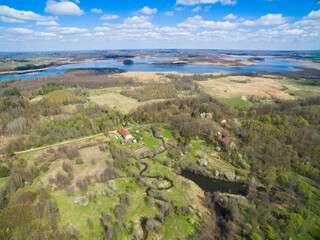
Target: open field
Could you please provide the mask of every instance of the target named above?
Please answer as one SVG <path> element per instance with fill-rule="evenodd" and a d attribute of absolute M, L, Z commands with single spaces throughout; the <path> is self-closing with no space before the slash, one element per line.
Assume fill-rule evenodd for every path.
<path fill-rule="evenodd" d="M 117 87 L 118 88 L 109 88 L 94 90 L 89 90 L 90 94 L 90 95 L 89 99 L 93 102 L 101 106 L 107 105 L 113 108 L 119 109 L 120 111 L 124 113 L 128 113 L 138 107 L 148 103 L 165 101 L 169 99 L 157 99 L 141 102 L 137 100 L 130 97 L 125 96 L 119 93 L 120 90 L 121 92 L 121 88 Z"/>
<path fill-rule="evenodd" d="M 253 95 L 258 96 L 262 98 L 269 99 L 280 99 L 285 100 L 294 99 L 294 97 L 282 90 L 284 86 L 289 90 L 299 90 L 294 86 L 287 84 L 283 84 L 279 83 L 278 79 L 267 78 L 259 77 L 235 76 L 222 77 L 224 78 L 211 79 L 204 81 L 197 81 L 203 87 L 204 91 L 218 98 L 232 98 L 242 96 L 248 97 Z"/>

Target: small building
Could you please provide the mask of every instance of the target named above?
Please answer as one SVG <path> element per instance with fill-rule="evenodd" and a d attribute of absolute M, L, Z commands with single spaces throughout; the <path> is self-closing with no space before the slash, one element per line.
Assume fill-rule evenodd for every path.
<path fill-rule="evenodd" d="M 109 135 L 113 137 L 114 137 L 118 140 L 119 139 L 117 135 L 113 134 Z"/>
<path fill-rule="evenodd" d="M 138 141 L 135 139 L 131 141 L 134 143 L 136 143 Z"/>
<path fill-rule="evenodd" d="M 202 119 L 212 119 L 212 113 L 201 113 L 200 116 Z"/>
<path fill-rule="evenodd" d="M 127 140 L 127 139 L 131 139 L 133 137 L 131 135 L 125 128 L 121 127 L 118 129 L 118 131 L 122 136 L 123 138 Z"/>

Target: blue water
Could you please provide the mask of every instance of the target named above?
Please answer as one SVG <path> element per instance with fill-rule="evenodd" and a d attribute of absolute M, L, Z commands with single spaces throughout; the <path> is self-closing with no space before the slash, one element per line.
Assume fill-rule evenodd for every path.
<path fill-rule="evenodd" d="M 40 72 L 4 76 L 0 77 L 0 81 L 7 79 L 14 79 L 18 78 L 22 79 L 27 78 L 34 78 L 40 76 L 55 75 L 64 73 L 66 70 L 74 68 L 117 68 L 129 71 L 154 72 L 169 72 L 173 71 L 181 73 L 191 73 L 195 74 L 210 73 L 229 73 L 246 72 L 269 71 L 273 72 L 292 71 L 296 71 L 300 69 L 292 68 L 296 66 L 305 67 L 319 67 L 320 64 L 305 63 L 297 61 L 274 58 L 270 57 L 265 59 L 265 61 L 256 62 L 257 65 L 246 66 L 242 67 L 231 67 L 208 65 L 191 64 L 179 66 L 164 66 L 150 65 L 151 63 L 169 60 L 173 60 L 173 58 L 156 58 L 134 59 L 134 65 L 123 65 L 122 61 L 120 62 L 113 60 L 99 60 L 93 61 L 74 64 L 66 64 Z"/>

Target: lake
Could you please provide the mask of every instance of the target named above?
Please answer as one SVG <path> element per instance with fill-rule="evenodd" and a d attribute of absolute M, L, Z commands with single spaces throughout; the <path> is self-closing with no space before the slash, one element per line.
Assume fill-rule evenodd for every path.
<path fill-rule="evenodd" d="M 294 71 L 300 70 L 293 68 L 298 66 L 303 67 L 319 67 L 320 64 L 307 63 L 291 60 L 280 59 L 271 57 L 267 57 L 264 61 L 260 61 L 255 65 L 239 67 L 230 67 L 210 65 L 200 64 L 191 64 L 179 66 L 173 65 L 166 66 L 150 65 L 152 63 L 169 60 L 175 60 L 172 58 L 156 58 L 134 59 L 134 65 L 125 65 L 121 62 L 113 60 L 100 60 L 71 64 L 67 64 L 63 65 L 43 71 L 5 76 L 0 76 L 0 81 L 7 79 L 14 79 L 18 78 L 22 79 L 27 78 L 33 78 L 41 76 L 61 74 L 70 69 L 77 68 L 117 68 L 129 71 L 152 72 L 169 72 L 173 71 L 181 73 L 203 74 L 204 73 L 229 73 L 246 72 L 269 71 L 273 72 Z"/>
<path fill-rule="evenodd" d="M 227 181 L 219 179 L 212 178 L 199 175 L 197 175 L 189 171 L 183 170 L 181 174 L 182 176 L 191 180 L 194 182 L 202 189 L 206 192 L 210 192 L 212 193 L 217 191 L 226 193 L 239 194 L 245 196 L 248 194 L 248 187 L 244 183 Z"/>

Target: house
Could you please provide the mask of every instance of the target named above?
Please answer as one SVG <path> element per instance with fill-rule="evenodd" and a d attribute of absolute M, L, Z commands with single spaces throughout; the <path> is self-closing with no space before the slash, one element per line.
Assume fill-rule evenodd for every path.
<path fill-rule="evenodd" d="M 138 141 L 135 139 L 131 141 L 134 143 L 136 143 Z"/>
<path fill-rule="evenodd" d="M 124 128 L 122 127 L 121 126 L 118 130 L 119 133 L 121 134 L 123 138 L 127 140 L 128 139 L 132 138 L 131 134 Z"/>
<path fill-rule="evenodd" d="M 201 113 L 200 116 L 202 119 L 212 119 L 212 113 Z"/>

